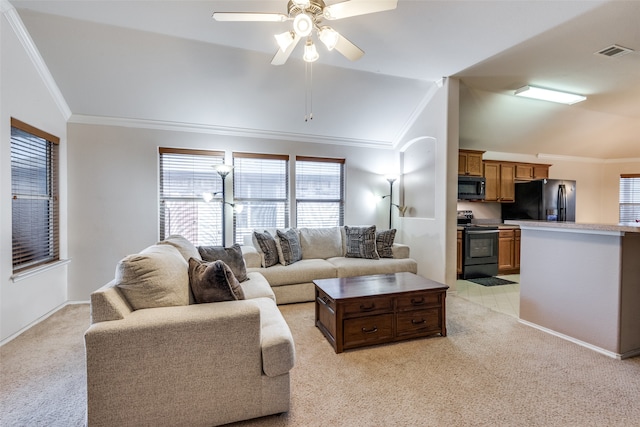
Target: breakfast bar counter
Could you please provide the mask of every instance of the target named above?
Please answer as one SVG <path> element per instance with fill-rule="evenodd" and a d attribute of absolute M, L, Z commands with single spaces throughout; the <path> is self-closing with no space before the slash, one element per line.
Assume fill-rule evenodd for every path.
<path fill-rule="evenodd" d="M 519 225 L 521 230 L 520 321 L 527 324 L 615 358 L 625 358 L 640 355 L 640 224 L 592 224 L 514 220 L 505 223 Z"/>

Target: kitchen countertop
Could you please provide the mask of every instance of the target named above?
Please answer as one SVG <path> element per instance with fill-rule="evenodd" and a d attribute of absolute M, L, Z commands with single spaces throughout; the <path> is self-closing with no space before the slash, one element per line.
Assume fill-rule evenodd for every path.
<path fill-rule="evenodd" d="M 604 234 L 613 233 L 618 233 L 622 234 L 627 233 L 640 233 L 640 223 L 605 224 L 594 224 L 586 223 L 564 222 L 537 221 L 525 220 L 508 220 L 505 224 L 517 225 L 521 228 L 542 229 L 552 229 L 558 231 L 594 233 L 600 233 Z"/>
<path fill-rule="evenodd" d="M 486 223 L 488 224 L 475 224 L 473 225 L 484 226 L 489 226 L 498 227 L 499 230 L 506 229 L 519 229 L 520 227 L 519 225 L 515 224 L 505 224 L 501 223 L 497 224 L 490 224 Z M 464 227 L 459 225 L 458 225 L 456 230 L 460 231 L 464 229 Z"/>

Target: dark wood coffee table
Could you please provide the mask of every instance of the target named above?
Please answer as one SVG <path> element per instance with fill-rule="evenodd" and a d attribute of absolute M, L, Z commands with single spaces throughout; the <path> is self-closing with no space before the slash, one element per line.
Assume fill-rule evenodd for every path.
<path fill-rule="evenodd" d="M 333 347 L 336 353 L 341 353 L 343 350 L 439 334 L 446 337 L 445 297 L 448 286 L 419 276 L 412 273 L 397 273 L 391 274 L 315 280 L 315 323 Z"/>

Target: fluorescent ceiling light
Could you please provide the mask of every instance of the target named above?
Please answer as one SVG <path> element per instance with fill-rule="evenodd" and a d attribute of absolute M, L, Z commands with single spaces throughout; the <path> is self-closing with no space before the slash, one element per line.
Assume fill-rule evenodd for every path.
<path fill-rule="evenodd" d="M 566 104 L 571 105 L 586 100 L 585 96 L 552 90 L 529 86 L 525 86 L 515 90 L 515 95 L 518 96 Z"/>

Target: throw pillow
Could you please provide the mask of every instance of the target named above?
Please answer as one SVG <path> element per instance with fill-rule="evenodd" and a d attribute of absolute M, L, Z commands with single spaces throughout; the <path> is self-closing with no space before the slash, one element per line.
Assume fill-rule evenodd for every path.
<path fill-rule="evenodd" d="M 148 308 L 189 305 L 189 281 L 187 263 L 177 249 L 171 245 L 153 245 L 137 254 L 130 255 L 121 260 L 117 265 L 115 275 L 115 286 L 118 287 L 133 310 Z"/>
<path fill-rule="evenodd" d="M 245 299 L 244 293 L 238 281 L 235 277 L 230 267 L 220 260 L 212 262 L 200 261 L 192 257 L 189 261 L 189 283 L 193 293 L 196 303 L 206 303 L 239 300 Z"/>
<path fill-rule="evenodd" d="M 345 233 L 347 240 L 345 257 L 373 259 L 379 259 L 379 256 L 376 250 L 376 227 L 374 225 L 369 227 L 353 227 L 345 226 Z"/>
<path fill-rule="evenodd" d="M 334 257 L 342 257 L 344 253 L 342 240 L 341 227 L 328 227 L 324 228 L 299 228 L 301 246 L 303 259 L 326 259 Z"/>
<path fill-rule="evenodd" d="M 284 265 L 289 265 L 301 260 L 302 258 L 302 252 L 299 238 L 297 233 L 294 229 L 289 229 L 284 232 L 280 230 L 276 231 L 280 243 L 283 259 L 281 262 Z"/>
<path fill-rule="evenodd" d="M 279 261 L 278 253 L 275 241 L 273 237 L 269 232 L 265 230 L 264 233 L 262 233 L 255 231 L 254 236 L 259 245 L 263 255 L 263 267 L 270 267 L 277 264 Z"/>
<path fill-rule="evenodd" d="M 189 240 L 180 235 L 170 235 L 162 241 L 158 242 L 158 244 L 166 244 L 174 246 L 181 253 L 184 258 L 186 263 L 192 257 L 197 259 L 201 259 L 197 249 Z"/>
<path fill-rule="evenodd" d="M 221 260 L 231 268 L 236 278 L 240 282 L 244 282 L 247 278 L 246 266 L 243 257 L 243 256 L 240 244 L 235 244 L 230 247 L 214 246 L 199 246 L 197 249 L 202 260 L 210 262 Z"/>
<path fill-rule="evenodd" d="M 392 229 L 381 231 L 376 233 L 376 247 L 378 254 L 381 258 L 393 258 L 393 254 L 392 247 L 396 233 L 396 229 Z"/>

